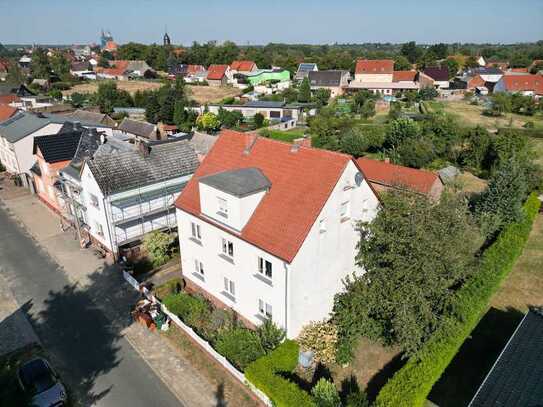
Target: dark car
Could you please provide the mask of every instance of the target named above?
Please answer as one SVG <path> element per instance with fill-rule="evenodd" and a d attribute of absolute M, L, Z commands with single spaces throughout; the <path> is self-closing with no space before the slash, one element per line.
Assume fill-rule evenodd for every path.
<path fill-rule="evenodd" d="M 46 360 L 42 358 L 35 358 L 21 365 L 17 372 L 19 383 L 24 392 L 28 393 L 32 398 L 32 406 L 39 407 L 44 407 L 63 406 L 67 398 L 65 389 L 58 376 Z"/>

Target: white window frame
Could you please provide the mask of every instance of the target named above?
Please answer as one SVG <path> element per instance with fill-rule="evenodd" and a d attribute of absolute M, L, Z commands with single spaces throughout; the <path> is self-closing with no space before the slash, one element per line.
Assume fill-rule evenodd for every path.
<path fill-rule="evenodd" d="M 99 201 L 97 196 L 91 193 L 89 193 L 89 197 L 90 203 L 93 207 L 98 208 L 99 208 Z"/>
<path fill-rule="evenodd" d="M 195 264 L 195 269 L 196 273 L 202 276 L 206 275 L 205 274 L 204 271 L 204 267 L 202 262 L 196 259 L 194 260 Z"/>
<path fill-rule="evenodd" d="M 233 259 L 234 256 L 234 246 L 233 242 L 227 239 L 223 238 L 221 240 L 221 251 L 223 255 Z"/>
<path fill-rule="evenodd" d="M 198 240 L 201 240 L 201 230 L 200 225 L 194 222 L 191 222 L 191 231 L 192 237 Z"/>
<path fill-rule="evenodd" d="M 103 237 L 104 235 L 103 227 L 101 223 L 99 222 L 95 222 L 95 227 L 97 235 L 98 235 Z"/>
<path fill-rule="evenodd" d="M 272 305 L 261 299 L 259 299 L 258 302 L 258 309 L 259 315 L 260 315 L 271 320 L 273 315 L 273 310 Z"/>
<path fill-rule="evenodd" d="M 350 201 L 348 200 L 343 202 L 340 205 L 340 219 L 343 220 L 348 219 L 350 216 Z"/>
<path fill-rule="evenodd" d="M 326 222 L 326 218 L 321 218 L 319 222 L 319 232 L 321 233 L 325 233 L 327 231 Z"/>
<path fill-rule="evenodd" d="M 235 282 L 231 280 L 226 277 L 224 277 L 224 291 L 228 294 L 234 298 L 235 298 Z"/>
<path fill-rule="evenodd" d="M 267 279 L 271 280 L 273 276 L 273 265 L 270 261 L 263 258 L 259 256 L 258 259 L 258 272 Z M 269 270 L 268 269 L 267 264 L 269 264 Z M 268 276 L 268 271 L 269 271 L 269 275 Z"/>
<path fill-rule="evenodd" d="M 217 202 L 218 212 L 225 217 L 228 217 L 228 204 L 227 200 L 221 197 L 217 197 Z"/>

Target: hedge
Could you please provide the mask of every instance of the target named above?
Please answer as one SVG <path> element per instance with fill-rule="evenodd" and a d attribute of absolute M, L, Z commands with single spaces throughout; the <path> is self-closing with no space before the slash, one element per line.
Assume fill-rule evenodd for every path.
<path fill-rule="evenodd" d="M 510 133 L 508 134 L 523 135 L 528 137 L 537 138 L 543 138 L 543 129 L 541 128 L 499 128 L 497 132 L 499 134 L 503 132 Z"/>
<path fill-rule="evenodd" d="M 532 194 L 525 203 L 523 208 L 525 215 L 523 221 L 507 226 L 497 239 L 485 252 L 481 261 L 480 269 L 459 291 L 453 307 L 453 316 L 449 317 L 433 334 L 423 347 L 417 356 L 410 358 L 407 362 L 388 382 L 381 390 L 376 400 L 376 405 L 380 407 L 389 406 L 409 406 L 414 407 L 423 406 L 428 395 L 463 343 L 470 334 L 486 311 L 491 297 L 498 289 L 513 267 L 516 260 L 520 255 L 528 238 L 534 220 L 540 207 L 540 203 L 536 195 Z"/>
<path fill-rule="evenodd" d="M 290 373 L 296 368 L 298 360 L 299 350 L 299 345 L 295 342 L 291 340 L 286 340 L 272 352 L 249 365 L 245 371 L 245 376 L 249 382 L 265 393 L 273 402 L 275 407 L 314 407 L 315 403 L 309 394 L 298 387 L 299 386 L 276 373 L 283 372 Z"/>

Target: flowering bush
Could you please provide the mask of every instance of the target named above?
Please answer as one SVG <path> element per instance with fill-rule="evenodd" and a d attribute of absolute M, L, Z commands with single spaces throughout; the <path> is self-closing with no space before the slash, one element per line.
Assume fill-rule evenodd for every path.
<path fill-rule="evenodd" d="M 330 364 L 335 362 L 336 348 L 338 337 L 337 328 L 333 323 L 325 321 L 320 322 L 312 322 L 303 328 L 298 338 L 298 342 L 303 350 L 310 350 L 314 352 L 316 361 L 326 364 Z"/>

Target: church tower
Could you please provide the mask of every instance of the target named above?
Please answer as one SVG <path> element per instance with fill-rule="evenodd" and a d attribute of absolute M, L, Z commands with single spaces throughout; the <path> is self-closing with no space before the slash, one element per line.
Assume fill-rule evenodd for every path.
<path fill-rule="evenodd" d="M 169 36 L 167 32 L 167 29 L 166 31 L 163 38 L 163 45 L 165 46 L 169 46 L 171 45 L 171 41 Z"/>

